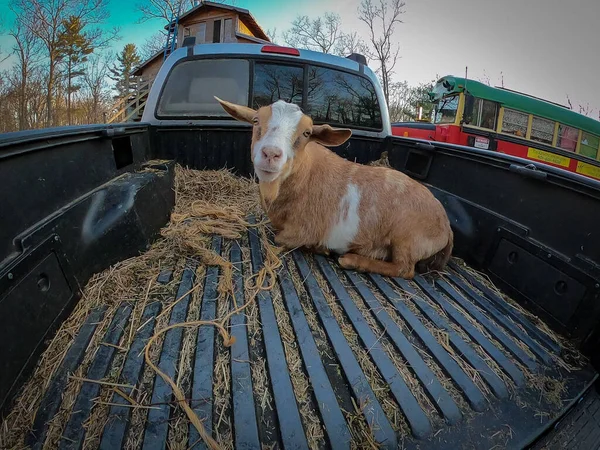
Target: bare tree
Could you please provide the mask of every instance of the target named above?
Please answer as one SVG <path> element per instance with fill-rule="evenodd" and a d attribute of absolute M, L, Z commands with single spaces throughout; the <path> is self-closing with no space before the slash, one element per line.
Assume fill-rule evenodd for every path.
<path fill-rule="evenodd" d="M 410 100 L 410 87 L 406 81 L 392 83 L 390 86 L 390 98 L 388 102 L 388 108 L 391 122 L 398 122 L 408 120 L 405 113 L 408 107 Z"/>
<path fill-rule="evenodd" d="M 353 53 L 359 53 L 368 58 L 369 52 L 368 46 L 358 34 L 357 32 L 354 32 L 346 34 L 341 34 L 336 44 L 335 48 L 334 53 L 340 56 L 347 56 Z"/>
<path fill-rule="evenodd" d="M 139 20 L 139 22 L 144 22 L 153 19 L 164 19 L 168 24 L 172 19 L 178 12 L 180 14 L 194 7 L 198 2 L 191 0 L 146 0 L 143 2 L 138 4 L 137 7 L 142 15 Z"/>
<path fill-rule="evenodd" d="M 591 117 L 595 116 L 595 109 L 589 105 L 588 101 L 585 105 L 581 103 L 577 103 L 577 107 L 575 107 L 569 95 L 570 94 L 566 94 L 567 103 L 569 109 L 580 113 L 581 114 L 586 116 Z M 600 119 L 600 109 L 598 113 L 599 121 Z"/>
<path fill-rule="evenodd" d="M 293 21 L 290 29 L 283 33 L 283 38 L 286 44 L 294 47 L 320 51 L 324 53 L 333 53 L 337 40 L 341 34 L 341 19 L 339 15 L 329 12 L 324 14 L 323 18 L 310 19 L 308 16 L 299 16 Z"/>
<path fill-rule="evenodd" d="M 393 42 L 393 37 L 396 25 L 403 22 L 399 19 L 404 10 L 405 3 L 400 0 L 379 0 L 378 4 L 374 4 L 373 0 L 362 0 L 359 9 L 359 19 L 366 24 L 369 30 L 369 40 L 372 47 L 372 59 L 376 60 L 379 64 L 378 72 L 382 82 L 382 86 L 386 100 L 389 103 L 391 79 L 399 56 L 399 46 Z"/>
<path fill-rule="evenodd" d="M 277 38 L 277 28 L 275 27 L 272 29 L 267 29 L 265 32 L 266 34 L 269 38 L 272 43 L 276 44 Z"/>
<path fill-rule="evenodd" d="M 61 59 L 60 48 L 60 33 L 62 29 L 64 20 L 72 16 L 80 20 L 84 28 L 101 24 L 105 22 L 109 16 L 108 8 L 109 0 L 12 0 L 11 6 L 19 21 L 38 39 L 45 50 L 48 69 L 46 87 L 46 126 L 55 124 L 53 101 L 56 88 L 58 65 Z M 99 27 L 89 31 L 88 35 L 91 40 L 93 47 L 99 47 L 107 45 L 111 40 L 117 37 L 118 30 L 114 29 L 107 33 Z"/>
<path fill-rule="evenodd" d="M 566 94 L 566 97 L 569 109 L 571 110 L 575 109 L 573 107 L 573 105 L 570 98 L 568 94 Z"/>
<path fill-rule="evenodd" d="M 478 78 L 478 81 L 482 83 L 488 85 L 486 86 L 491 86 L 491 80 L 489 75 L 484 68 L 483 75 L 483 76 Z"/>
<path fill-rule="evenodd" d="M 29 128 L 27 105 L 28 101 L 28 84 L 30 81 L 30 76 L 40 61 L 40 50 L 39 41 L 29 28 L 27 28 L 18 17 L 10 34 L 15 40 L 13 51 L 17 57 L 17 61 L 14 67 L 17 76 L 16 85 L 18 101 L 18 122 L 19 130 L 24 130 Z"/>
<path fill-rule="evenodd" d="M 415 86 L 411 86 L 405 81 L 392 83 L 390 87 L 390 100 L 388 106 L 391 122 L 413 121 L 418 119 L 419 111 L 422 111 L 422 119 L 431 118 L 433 113 L 434 105 L 429 97 L 429 93 L 433 89 L 435 82 L 439 77 L 427 83 L 421 83 Z"/>
<path fill-rule="evenodd" d="M 147 0 L 137 4 L 137 8 L 141 12 L 141 16 L 138 22 L 144 22 L 153 19 L 164 19 L 167 23 L 171 22 L 172 18 L 178 14 L 180 15 L 186 12 L 192 8 L 199 5 L 202 2 L 199 0 Z M 228 3 L 234 5 L 236 0 L 210 0 L 216 3 Z"/>
<path fill-rule="evenodd" d="M 109 70 L 109 62 L 115 58 L 111 55 L 93 55 L 88 61 L 83 77 L 84 93 L 89 99 L 90 106 L 88 116 L 88 122 L 95 123 L 102 121 L 101 112 L 101 106 L 110 99 L 110 87 L 107 82 Z"/>
<path fill-rule="evenodd" d="M 141 46 L 139 52 L 142 61 L 145 61 L 156 55 L 158 52 L 164 50 L 166 42 L 166 34 L 158 31 L 147 38 Z"/>

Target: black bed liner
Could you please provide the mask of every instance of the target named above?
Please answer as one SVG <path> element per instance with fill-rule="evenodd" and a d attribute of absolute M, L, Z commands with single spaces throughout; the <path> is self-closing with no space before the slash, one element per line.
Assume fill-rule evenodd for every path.
<path fill-rule="evenodd" d="M 568 450 L 597 450 L 600 446 L 600 395 L 596 389 L 592 388 L 580 399 L 575 407 L 562 419 L 553 428 L 550 433 L 533 446 L 535 450 L 551 450 L 555 449 Z"/>
<path fill-rule="evenodd" d="M 561 346 L 495 292 L 454 262 L 444 275 L 417 276 L 413 282 L 340 270 L 335 260 L 296 251 L 286 257 L 278 275 L 279 287 L 302 361 L 302 368 L 290 369 L 270 291 L 262 291 L 257 299 L 262 335 L 257 351 L 249 343 L 245 314 L 233 315 L 230 326 L 236 341 L 228 351 L 231 380 L 230 416 L 235 449 L 262 448 L 269 430 L 277 430 L 267 439 L 278 448 L 293 449 L 310 448 L 290 376 L 290 370 L 303 370 L 310 382 L 310 394 L 324 434 L 321 445 L 326 448 L 357 447 L 348 414 L 356 404 L 372 431 L 374 440 L 384 448 L 522 448 L 549 426 L 595 381 L 596 373 L 588 366 L 567 373 L 553 362 L 561 352 Z M 26 444 L 41 449 L 47 434 L 49 421 L 58 412 L 68 373 L 75 372 L 105 311 L 96 308 L 79 331 L 44 396 Z M 199 328 L 189 395 L 191 404 L 209 432 L 214 428 L 213 381 L 218 335 L 213 327 Z M 382 394 L 377 392 L 342 330 L 317 279 L 325 280 L 389 391 L 385 395 L 399 406 L 409 431 L 403 434 L 394 428 L 382 405 Z M 171 389 L 159 376 L 155 377 L 151 403 L 161 405 L 148 411 L 141 448 L 162 449 L 167 445 L 170 418 L 174 412 Z M 85 438 L 85 424 L 101 386 L 84 382 L 60 441 L 61 448 L 80 448 Z M 128 402 L 114 393 L 109 418 L 100 437 L 100 448 L 121 448 L 124 444 L 132 409 L 119 406 Z M 144 369 L 143 347 L 155 330 L 152 321 L 138 331 L 120 370 L 119 383 L 137 385 Z M 434 406 L 434 415 L 422 408 L 415 395 L 415 386 L 400 373 L 361 309 L 356 306 L 357 297 L 369 311 L 418 384 Z M 244 298 L 241 243 L 213 238 L 213 249 L 235 264 L 234 283 L 236 298 Z M 183 329 L 167 331 L 157 366 L 174 378 L 181 346 Z M 252 365 L 259 356 L 267 359 L 268 387 L 273 399 L 271 410 L 259 409 L 253 387 Z M 216 318 L 219 267 L 207 268 L 199 317 L 208 320 Z M 552 405 L 531 384 L 531 373 L 565 382 L 561 406 Z M 114 347 L 103 346 L 89 366 L 87 378 L 103 379 L 112 369 Z M 118 345 L 132 308 L 125 303 L 115 314 L 102 342 Z M 254 273 L 263 265 L 263 254 L 257 233 L 251 230 L 247 239 Z M 175 299 L 184 295 L 194 283 L 197 262 L 187 261 Z M 315 312 L 331 353 L 325 355 L 305 311 L 307 301 Z M 170 310 L 170 324 L 186 321 L 191 295 L 187 295 Z M 463 399 L 450 392 L 426 359 L 434 362 Z M 156 302 L 145 307 L 142 323 L 160 314 L 160 304 Z M 188 446 L 205 448 L 193 426 L 189 425 Z M 471 374 L 476 371 L 490 392 L 484 393 Z M 446 333 L 446 343 L 431 333 L 432 327 Z M 303 279 L 301 289 L 292 281 L 292 269 Z M 167 282 L 171 276 L 167 270 L 159 275 L 159 282 Z M 458 358 L 474 370 L 466 374 Z"/>

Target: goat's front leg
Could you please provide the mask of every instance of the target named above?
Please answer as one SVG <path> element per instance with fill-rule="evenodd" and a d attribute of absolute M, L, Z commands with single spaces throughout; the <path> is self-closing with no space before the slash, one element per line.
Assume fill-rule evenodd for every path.
<path fill-rule="evenodd" d="M 414 276 L 414 264 L 409 264 L 408 262 L 397 260 L 393 262 L 389 262 L 370 258 L 354 253 L 346 253 L 338 259 L 339 264 L 344 268 L 361 272 L 369 272 L 378 274 L 389 277 L 398 277 L 406 279 L 412 279 Z"/>
<path fill-rule="evenodd" d="M 329 249 L 324 246 L 317 244 L 307 244 L 306 241 L 299 237 L 301 233 L 291 232 L 283 230 L 275 236 L 275 243 L 289 249 L 294 249 L 301 248 L 306 251 L 317 254 L 327 256 L 331 255 Z"/>

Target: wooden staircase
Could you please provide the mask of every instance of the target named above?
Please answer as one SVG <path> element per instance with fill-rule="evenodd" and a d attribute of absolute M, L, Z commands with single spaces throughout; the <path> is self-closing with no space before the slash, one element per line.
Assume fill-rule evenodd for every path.
<path fill-rule="evenodd" d="M 148 95 L 154 79 L 150 79 L 145 81 L 139 81 L 135 90 L 129 96 L 118 99 L 107 115 L 106 123 L 113 123 L 132 122 L 140 121 L 147 101 Z"/>

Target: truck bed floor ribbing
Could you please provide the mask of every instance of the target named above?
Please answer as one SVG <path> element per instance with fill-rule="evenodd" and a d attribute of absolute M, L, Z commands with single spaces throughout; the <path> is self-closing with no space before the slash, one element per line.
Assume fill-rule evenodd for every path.
<path fill-rule="evenodd" d="M 561 347 L 497 294 L 485 287 L 465 269 L 453 264 L 446 274 L 422 275 L 411 281 L 345 271 L 332 259 L 296 251 L 284 257 L 276 290 L 263 292 L 255 299 L 259 330 L 251 330 L 246 312 L 232 316 L 229 326 L 237 341 L 228 349 L 219 344 L 220 337 L 211 326 L 189 331 L 196 338 L 191 349 L 183 345 L 183 329 L 168 331 L 155 362 L 175 380 L 186 352 L 192 351 L 189 381 L 185 383 L 186 395 L 212 436 L 229 439 L 228 448 L 261 448 L 262 444 L 285 448 L 361 448 L 371 441 L 384 448 L 522 448 L 593 382 L 597 375 L 588 365 L 568 373 L 553 362 L 560 357 Z M 73 410 L 62 432 L 61 447 L 80 448 L 86 437 L 86 424 L 93 408 L 108 408 L 107 420 L 96 440 L 101 448 L 121 447 L 134 433 L 141 448 L 163 448 L 175 438 L 174 422 L 187 419 L 174 404 L 171 389 L 155 374 L 141 425 L 130 426 L 133 406 L 115 390 L 109 405 L 94 404 L 98 391 L 112 388 L 83 381 L 74 405 L 87 405 L 85 409 Z M 88 378 L 111 374 L 118 384 L 139 386 L 145 366 L 141 349 L 155 330 L 153 318 L 165 312 L 150 297 L 139 323 L 148 323 L 133 334 L 130 349 L 118 366 L 112 360 L 98 361 L 108 353 L 97 351 L 89 367 Z M 198 271 L 196 261 L 187 260 L 179 282 L 176 305 L 166 312 L 169 324 L 184 322 L 191 313 L 191 294 L 184 296 L 196 282 L 203 284 L 197 317 L 212 319 L 217 315 L 219 266 Z M 251 228 L 247 236 L 237 242 L 215 237 L 212 248 L 233 264 L 236 305 L 244 301 L 246 275 L 259 270 L 265 256 L 255 229 Z M 65 377 L 74 371 L 73 361 L 82 361 L 82 356 L 65 360 L 44 394 L 35 431 L 28 439 L 29 445 L 41 447 L 48 434 L 48 415 L 58 412 Z M 118 333 L 132 317 L 126 306 L 113 319 L 104 339 L 118 348 L 127 333 Z M 86 321 L 72 343 L 74 349 L 85 348 L 90 339 L 90 326 Z M 186 425 L 186 446 L 205 448 L 195 429 Z M 227 374 L 217 373 L 216 361 L 225 353 Z M 256 369 L 263 365 L 264 386 L 257 387 Z M 215 387 L 217 376 L 229 383 L 225 389 Z M 309 382 L 301 393 L 297 376 Z M 293 362 L 290 346 L 301 358 Z M 87 353 L 98 350 L 89 345 Z"/>

